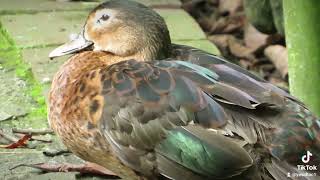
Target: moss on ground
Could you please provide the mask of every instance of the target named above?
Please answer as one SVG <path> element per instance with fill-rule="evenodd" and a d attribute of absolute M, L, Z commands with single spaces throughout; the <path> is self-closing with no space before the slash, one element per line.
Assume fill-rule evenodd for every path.
<path fill-rule="evenodd" d="M 2 60 L 1 64 L 3 68 L 8 69 L 14 69 L 16 77 L 17 77 L 25 81 L 27 85 L 25 89 L 24 88 L 24 93 L 31 97 L 34 102 L 29 113 L 23 118 L 26 122 L 20 125 L 24 127 L 27 126 L 36 128 L 32 125 L 36 125 L 36 127 L 43 127 L 47 126 L 46 120 L 47 118 L 47 110 L 45 100 L 45 98 L 42 93 L 43 91 L 43 86 L 38 82 L 34 78 L 30 68 L 28 64 L 24 62 L 22 58 L 20 49 L 17 48 L 14 42 L 8 33 L 0 23 L 0 57 Z M 8 121 L 4 122 L 16 126 L 13 119 L 13 122 Z M 39 120 L 43 120 L 40 126 Z M 36 123 L 31 121 L 37 120 Z"/>

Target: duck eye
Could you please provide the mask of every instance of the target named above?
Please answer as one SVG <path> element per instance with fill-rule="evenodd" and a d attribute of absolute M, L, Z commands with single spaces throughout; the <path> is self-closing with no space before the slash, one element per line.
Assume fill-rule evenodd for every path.
<path fill-rule="evenodd" d="M 109 18 L 109 16 L 105 14 L 103 15 L 102 15 L 100 19 L 104 21 L 108 20 Z"/>
<path fill-rule="evenodd" d="M 101 21 L 107 21 L 110 17 L 111 16 L 105 14 L 101 16 L 97 21 L 97 23 L 99 23 L 100 25 Z"/>

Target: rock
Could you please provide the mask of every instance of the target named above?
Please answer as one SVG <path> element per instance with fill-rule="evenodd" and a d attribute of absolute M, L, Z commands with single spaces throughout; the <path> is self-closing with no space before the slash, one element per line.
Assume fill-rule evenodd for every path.
<path fill-rule="evenodd" d="M 31 110 L 34 106 L 33 105 L 33 101 L 29 96 L 25 94 L 25 92 L 28 87 L 25 86 L 25 82 L 20 79 L 16 77 L 15 71 L 6 71 L 9 69 L 5 68 L 5 70 L 1 71 L 0 72 L 0 121 L 2 121 L 12 119 L 15 115 L 15 117 L 19 117 L 27 115 Z"/>
<path fill-rule="evenodd" d="M 13 117 L 14 116 L 3 111 L 0 111 L 0 121 L 8 120 L 9 119 Z"/>

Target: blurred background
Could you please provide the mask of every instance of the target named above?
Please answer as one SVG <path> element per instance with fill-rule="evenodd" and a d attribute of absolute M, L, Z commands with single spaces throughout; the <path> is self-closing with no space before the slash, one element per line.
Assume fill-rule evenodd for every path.
<path fill-rule="evenodd" d="M 286 50 L 284 31 L 282 5 L 282 1 L 278 0 L 262 0 L 264 1 L 255 0 L 183 0 L 183 8 L 193 16 L 197 21 L 206 34 L 209 40 L 219 48 L 221 55 L 247 69 L 255 72 L 265 79 L 279 86 L 288 89 L 287 48 Z"/>
<path fill-rule="evenodd" d="M 315 114 L 320 115 L 320 53 L 318 49 L 320 45 L 319 37 L 320 27 L 318 20 L 317 13 L 320 9 L 320 5 L 319 1 L 309 0 L 304 1 L 294 0 L 182 0 L 184 9 L 194 17 L 206 34 L 208 39 L 219 48 L 221 55 L 246 69 L 256 73 L 261 77 L 270 82 L 286 90 L 304 102 Z"/>

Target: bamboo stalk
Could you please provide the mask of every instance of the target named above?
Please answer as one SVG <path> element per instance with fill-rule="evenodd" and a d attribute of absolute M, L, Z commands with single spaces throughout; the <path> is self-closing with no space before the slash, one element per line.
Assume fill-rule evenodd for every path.
<path fill-rule="evenodd" d="M 285 28 L 288 51 L 289 71 L 289 78 L 290 90 L 293 95 L 301 99 L 315 114 L 320 115 L 320 39 L 320 31 L 319 14 L 320 4 L 318 0 L 283 0 L 284 10 Z"/>

